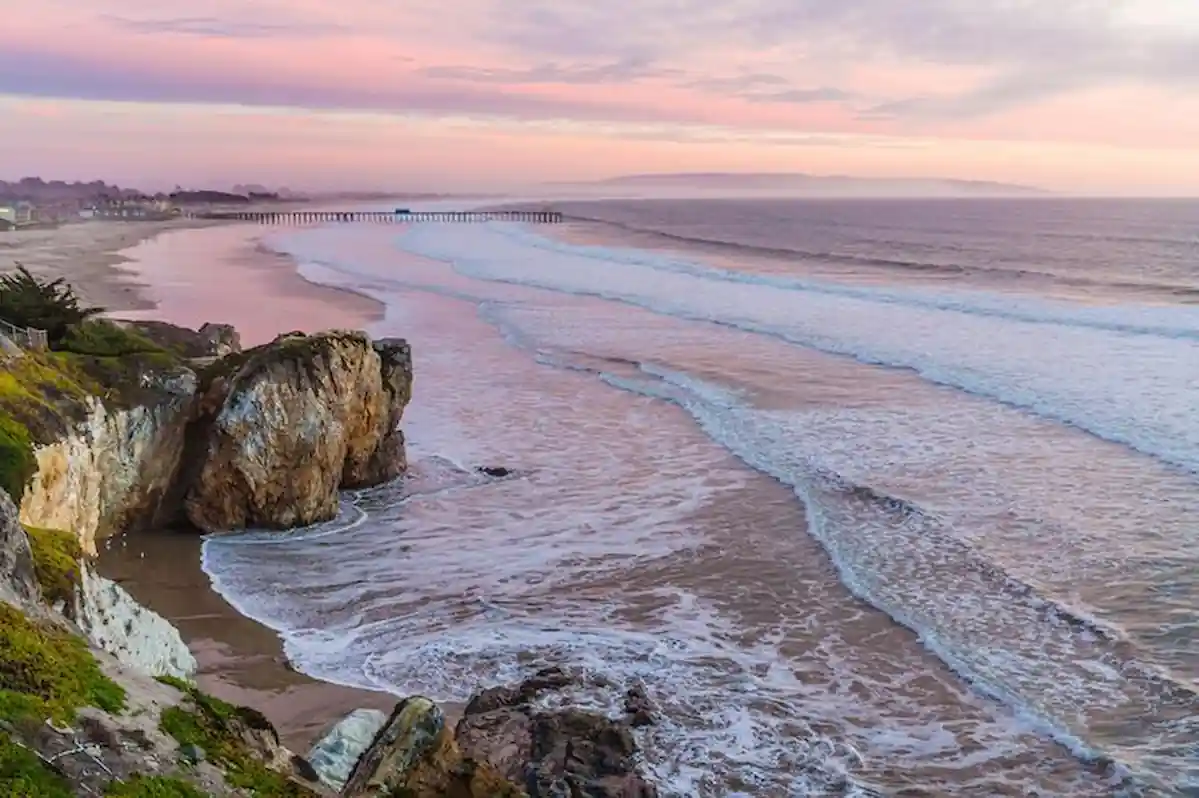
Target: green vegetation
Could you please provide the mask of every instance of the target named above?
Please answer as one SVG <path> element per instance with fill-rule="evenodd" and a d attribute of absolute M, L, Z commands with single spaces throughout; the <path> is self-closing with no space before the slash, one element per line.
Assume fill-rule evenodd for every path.
<path fill-rule="evenodd" d="M 0 317 L 17 326 L 38 328 L 46 331 L 49 344 L 53 348 L 66 337 L 71 328 L 102 312 L 103 308 L 83 306 L 72 288 L 61 278 L 49 281 L 42 281 L 32 275 L 25 267 L 18 265 L 16 271 L 0 277 Z"/>
<path fill-rule="evenodd" d="M 19 503 L 25 490 L 36 471 L 36 463 L 28 430 L 10 416 L 0 411 L 0 488 L 7 492 L 15 503 Z M 0 374 L 0 381 L 6 375 Z"/>
<path fill-rule="evenodd" d="M 74 794 L 66 780 L 46 767 L 36 754 L 30 750 L 14 742 L 6 733 L 0 732 L 0 794 L 17 798 L 73 798 Z"/>
<path fill-rule="evenodd" d="M 106 798 L 207 798 L 206 794 L 190 783 L 176 777 L 154 776 L 143 776 L 137 773 L 127 781 L 111 783 L 105 791 Z"/>
<path fill-rule="evenodd" d="M 80 583 L 80 561 L 83 555 L 77 536 L 71 532 L 33 527 L 25 527 L 30 542 L 36 575 L 45 601 L 52 606 L 61 601 L 70 607 Z"/>
<path fill-rule="evenodd" d="M 116 357 L 135 354 L 168 354 L 166 350 L 135 329 L 127 328 L 106 319 L 94 319 L 69 327 L 64 336 L 55 348 L 61 351 L 101 357 Z"/>
<path fill-rule="evenodd" d="M 83 639 L 51 623 L 32 621 L 15 608 L 0 603 L 0 706 L 0 718 L 11 721 L 52 719 L 58 722 L 71 722 L 80 707 L 93 706 L 112 713 L 119 713 L 125 706 L 125 691 L 104 674 Z"/>
<path fill-rule="evenodd" d="M 195 745 L 202 749 L 208 758 L 225 769 L 226 781 L 233 786 L 243 788 L 262 798 L 315 798 L 316 793 L 268 768 L 248 745 L 245 730 L 265 731 L 274 736 L 274 729 L 262 714 L 250 708 L 234 706 L 207 695 L 181 680 L 159 679 L 179 688 L 189 696 L 191 707 L 177 706 L 167 708 L 161 716 L 160 727 L 182 745 Z"/>

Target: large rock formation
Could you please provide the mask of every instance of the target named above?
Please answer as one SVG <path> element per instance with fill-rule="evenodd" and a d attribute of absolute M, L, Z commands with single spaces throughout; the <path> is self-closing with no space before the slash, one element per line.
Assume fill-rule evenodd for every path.
<path fill-rule="evenodd" d="M 657 789 L 639 772 L 633 727 L 651 722 L 647 698 L 636 687 L 624 696 L 626 717 L 612 718 L 599 713 L 570 707 L 563 701 L 552 702 L 563 708 L 545 709 L 537 701 L 548 692 L 578 690 L 583 678 L 559 668 L 548 668 L 516 685 L 496 687 L 480 692 L 469 702 L 455 730 L 456 743 L 464 756 L 491 764 L 504 777 L 522 784 L 532 798 L 552 798 L 563 795 L 597 798 L 657 798 Z"/>
<path fill-rule="evenodd" d="M 397 426 L 411 391 L 412 368 L 409 346 L 400 340 L 373 341 L 363 333 L 335 331 L 309 336 L 293 333 L 264 346 L 222 359 L 203 374 L 198 401 L 199 414 L 185 458 L 184 503 L 187 520 L 205 532 L 247 527 L 288 528 L 330 519 L 336 514 L 338 490 L 376 485 L 400 475 L 405 467 L 403 436 Z"/>
<path fill-rule="evenodd" d="M 74 357 L 64 362 L 33 355 L 0 356 L 18 389 L 0 396 L 0 417 L 10 417 L 31 440 L 29 478 L 20 501 L 22 522 L 34 527 L 75 530 L 85 554 L 95 555 L 98 539 L 143 527 L 183 524 L 214 532 L 250 526 L 285 528 L 326 520 L 336 514 L 338 490 L 374 486 L 400 475 L 406 467 L 403 435 L 398 426 L 411 393 L 412 365 L 408 344 L 391 338 L 373 342 L 363 332 L 331 332 L 308 336 L 293 333 L 261 347 L 216 358 L 212 353 L 238 349 L 236 333 L 221 325 L 206 325 L 202 333 L 158 322 L 140 322 L 130 328 L 162 349 L 129 357 Z"/>
<path fill-rule="evenodd" d="M 413 697 L 401 701 L 356 761 L 348 778 L 332 778 L 320 767 L 321 778 L 345 797 L 403 795 L 412 798 L 459 796 L 463 798 L 494 798 L 515 797 L 657 798 L 657 790 L 640 772 L 633 728 L 654 722 L 646 693 L 637 686 L 624 693 L 624 717 L 612 718 L 597 712 L 570 708 L 564 695 L 584 687 L 612 688 L 611 684 L 585 684 L 584 676 L 550 667 L 517 684 L 483 690 L 472 698 L 452 733 L 440 708 L 424 697 Z M 341 756 L 353 753 L 354 744 L 336 730 L 314 748 L 315 755 L 336 745 Z M 547 692 L 561 694 L 544 703 Z"/>

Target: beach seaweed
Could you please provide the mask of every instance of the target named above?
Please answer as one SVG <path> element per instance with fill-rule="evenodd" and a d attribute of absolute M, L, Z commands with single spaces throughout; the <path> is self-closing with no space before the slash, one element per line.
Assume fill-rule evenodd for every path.
<path fill-rule="evenodd" d="M 36 575 L 45 601 L 52 607 L 62 601 L 69 609 L 72 605 L 81 580 L 80 564 L 83 554 L 77 537 L 74 533 L 58 530 L 26 526 L 25 530 L 29 539 Z"/>
<path fill-rule="evenodd" d="M 98 663 L 81 637 L 51 623 L 31 620 L 12 606 L 0 604 L 0 694 L 0 718 L 11 721 L 52 719 L 57 722 L 70 723 L 79 708 L 90 706 L 118 714 L 125 706 L 125 690 L 102 673 Z"/>
<path fill-rule="evenodd" d="M 233 786 L 242 788 L 261 798 L 315 798 L 317 793 L 267 767 L 250 747 L 242 733 L 245 729 L 263 731 L 277 737 L 275 730 L 261 713 L 246 707 L 235 706 L 215 698 L 178 679 L 167 681 L 164 677 L 163 681 L 184 691 L 190 699 L 190 707 L 180 705 L 167 708 L 160 718 L 160 728 L 182 745 L 195 745 L 204 751 L 209 760 L 224 768 L 227 782 Z"/>

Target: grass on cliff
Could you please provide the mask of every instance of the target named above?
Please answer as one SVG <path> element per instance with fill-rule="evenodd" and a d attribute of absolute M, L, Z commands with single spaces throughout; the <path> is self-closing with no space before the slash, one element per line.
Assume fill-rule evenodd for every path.
<path fill-rule="evenodd" d="M 175 369 L 183 363 L 181 357 L 158 346 L 141 334 L 104 320 L 91 320 L 68 331 L 61 343 L 63 350 L 47 352 L 27 352 L 22 356 L 0 358 L 0 485 L 18 504 L 36 469 L 33 453 L 34 445 L 50 443 L 60 438 L 87 415 L 89 397 L 97 397 L 111 407 L 127 407 L 137 403 L 146 395 L 146 376 Z"/>
<path fill-rule="evenodd" d="M 35 473 L 37 468 L 30 437 L 27 428 L 5 413 L 0 410 L 0 488 L 7 492 L 14 502 L 19 504 L 25 489 Z"/>
<path fill-rule="evenodd" d="M 25 530 L 29 539 L 35 571 L 45 602 L 52 607 L 60 601 L 71 607 L 81 579 L 80 564 L 83 554 L 76 534 L 71 532 L 27 526 Z"/>
<path fill-rule="evenodd" d="M 74 792 L 63 777 L 47 768 L 34 752 L 14 742 L 6 732 L 0 732 L 0 791 L 3 795 L 18 798 L 74 798 Z"/>
<path fill-rule="evenodd" d="M 74 798 L 75 794 L 70 785 L 62 776 L 52 770 L 31 750 L 14 742 L 6 733 L 0 731 L 0 794 L 14 798 Z M 111 782 L 105 789 L 104 798 L 210 798 L 207 794 L 188 782 L 176 777 L 135 775 L 127 780 Z"/>
<path fill-rule="evenodd" d="M 316 798 L 317 793 L 267 767 L 242 736 L 243 730 L 250 729 L 276 734 L 271 724 L 256 710 L 232 705 L 204 693 L 182 680 L 163 677 L 159 680 L 185 692 L 190 700 L 190 706 L 180 705 L 167 708 L 160 718 L 160 728 L 182 745 L 195 745 L 204 751 L 208 759 L 223 767 L 227 784 L 247 790 L 260 798 Z"/>
<path fill-rule="evenodd" d="M 159 776 L 145 776 L 138 774 L 125 781 L 111 782 L 105 792 L 105 798 L 208 798 L 207 794 L 192 784 L 177 777 Z"/>
<path fill-rule="evenodd" d="M 11 606 L 0 604 L 0 718 L 11 722 L 53 720 L 59 723 L 71 723 L 77 710 L 88 705 L 112 713 L 120 713 L 125 705 L 125 690 L 102 673 L 98 663 L 81 637 L 50 623 L 32 620 Z"/>

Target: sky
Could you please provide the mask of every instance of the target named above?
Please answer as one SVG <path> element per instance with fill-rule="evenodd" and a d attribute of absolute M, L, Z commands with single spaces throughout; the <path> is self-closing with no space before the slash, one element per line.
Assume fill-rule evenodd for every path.
<path fill-rule="evenodd" d="M 297 188 L 374 188 L 430 190 L 507 187 L 547 180 L 590 180 L 631 173 L 695 171 L 802 172 L 877 177 L 941 177 L 1005 181 L 1083 193 L 1199 196 L 1199 2 L 1192 0 L 519 0 L 0 0 L 0 177 L 98 178 L 148 189 L 253 182 Z"/>

